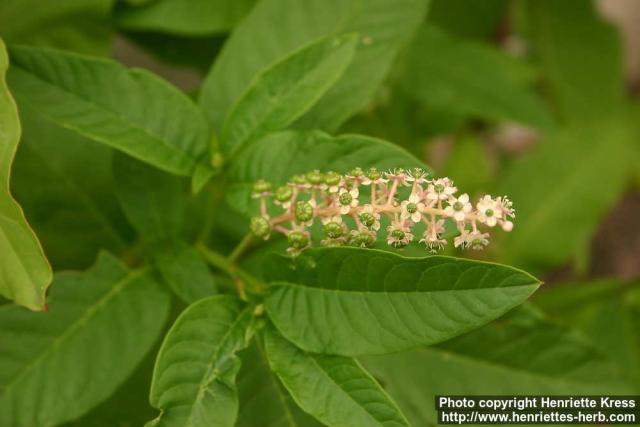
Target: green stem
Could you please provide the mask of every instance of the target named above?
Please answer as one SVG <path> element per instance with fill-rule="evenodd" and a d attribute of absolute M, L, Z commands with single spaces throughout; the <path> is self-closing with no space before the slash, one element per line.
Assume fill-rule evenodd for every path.
<path fill-rule="evenodd" d="M 228 258 L 230 262 L 235 263 L 238 259 L 245 251 L 245 250 L 249 248 L 251 244 L 254 236 L 250 233 L 245 236 L 233 250 Z"/>
<path fill-rule="evenodd" d="M 251 292 L 258 293 L 262 293 L 264 290 L 264 284 L 250 274 L 241 269 L 237 266 L 228 258 L 210 249 L 203 244 L 200 243 L 195 246 L 200 252 L 208 263 L 229 275 L 236 282 L 236 288 L 241 299 L 247 300 L 245 289 L 245 284 Z"/>

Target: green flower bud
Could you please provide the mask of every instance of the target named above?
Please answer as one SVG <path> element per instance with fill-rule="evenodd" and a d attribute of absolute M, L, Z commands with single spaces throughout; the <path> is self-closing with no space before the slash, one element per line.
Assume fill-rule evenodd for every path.
<path fill-rule="evenodd" d="M 350 171 L 349 175 L 353 176 L 354 177 L 359 177 L 364 176 L 364 174 L 363 170 L 359 167 L 356 168 Z"/>
<path fill-rule="evenodd" d="M 366 212 L 364 212 L 359 215 L 360 222 L 367 227 L 370 227 L 374 225 L 376 220 L 374 216 L 370 213 Z"/>
<path fill-rule="evenodd" d="M 374 166 L 367 171 L 367 174 L 366 174 L 369 179 L 373 181 L 379 179 L 382 175 Z"/>
<path fill-rule="evenodd" d="M 314 209 L 310 202 L 304 201 L 297 201 L 295 208 L 295 218 L 300 222 L 307 222 L 313 219 L 314 215 Z"/>
<path fill-rule="evenodd" d="M 339 184 L 341 180 L 341 175 L 335 172 L 331 171 L 332 172 L 327 172 L 324 176 L 324 180 L 327 185 L 331 186 L 335 186 Z"/>
<path fill-rule="evenodd" d="M 292 188 L 288 186 L 281 186 L 276 190 L 275 195 L 275 199 L 280 202 L 284 202 L 288 201 L 292 198 L 293 192 Z"/>
<path fill-rule="evenodd" d="M 391 241 L 391 245 L 395 248 L 401 248 L 406 246 L 408 242 L 404 241 L 406 234 L 405 232 L 399 229 L 393 229 L 395 230 L 391 231 L 390 236 L 394 239 Z"/>
<path fill-rule="evenodd" d="M 375 236 L 369 232 L 363 231 L 354 231 L 351 236 L 350 240 L 353 245 L 360 247 L 370 247 L 374 245 L 375 241 Z"/>
<path fill-rule="evenodd" d="M 333 239 L 335 239 L 341 237 L 344 233 L 344 229 L 342 225 L 336 222 L 330 222 L 326 224 L 325 224 L 323 228 L 323 231 L 326 237 Z"/>
<path fill-rule="evenodd" d="M 303 249 L 307 247 L 309 243 L 309 238 L 308 234 L 302 231 L 291 231 L 287 237 L 289 245 L 293 248 L 298 250 Z"/>
<path fill-rule="evenodd" d="M 415 168 L 410 171 L 410 175 L 415 178 L 419 178 L 424 177 L 426 176 L 426 172 L 422 169 L 420 168 Z"/>
<path fill-rule="evenodd" d="M 347 206 L 350 205 L 353 200 L 353 199 L 352 195 L 348 192 L 344 192 L 339 195 L 338 199 L 339 203 L 343 206 Z"/>
<path fill-rule="evenodd" d="M 264 180 L 260 179 L 260 180 L 256 181 L 253 186 L 253 192 L 256 193 L 262 193 L 269 192 L 271 189 L 271 183 L 268 182 Z"/>
<path fill-rule="evenodd" d="M 268 220 L 263 217 L 260 216 L 251 218 L 250 225 L 250 230 L 255 236 L 264 238 L 268 237 L 271 231 L 271 226 Z"/>
<path fill-rule="evenodd" d="M 399 229 L 396 229 L 391 232 L 391 236 L 397 239 L 404 239 L 406 235 L 407 234 L 403 231 Z"/>
<path fill-rule="evenodd" d="M 309 172 L 306 175 L 306 180 L 313 185 L 317 185 L 323 182 L 323 176 L 321 172 L 317 170 L 316 170 Z"/>
<path fill-rule="evenodd" d="M 291 178 L 292 183 L 298 185 L 302 185 L 307 183 L 306 177 L 303 175 L 296 175 Z"/>

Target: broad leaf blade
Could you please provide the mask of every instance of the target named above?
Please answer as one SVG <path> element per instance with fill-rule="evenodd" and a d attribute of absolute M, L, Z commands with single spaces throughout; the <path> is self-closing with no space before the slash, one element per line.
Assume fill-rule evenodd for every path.
<path fill-rule="evenodd" d="M 214 295 L 217 291 L 217 287 L 214 278 L 200 254 L 194 247 L 181 241 L 178 241 L 159 250 L 154 257 L 154 263 L 162 277 L 176 294 L 185 302 L 189 304 L 205 297 Z"/>
<path fill-rule="evenodd" d="M 252 316 L 250 308 L 245 308 L 240 300 L 231 296 L 216 296 L 195 302 L 182 313 L 166 336 L 157 358 L 151 389 L 150 400 L 152 405 L 161 410 L 161 414 L 147 426 L 233 426 L 237 417 L 238 399 L 235 378 L 240 367 L 240 361 L 236 353 L 246 347 L 250 337 Z"/>
<path fill-rule="evenodd" d="M 185 193 L 184 183 L 179 178 L 123 154 L 117 152 L 113 159 L 113 171 L 116 192 L 122 208 L 129 221 L 145 241 L 154 245 L 170 243 L 178 239 L 184 219 L 184 210 L 183 201 Z"/>
<path fill-rule="evenodd" d="M 99 251 L 107 250 L 113 253 L 122 253 L 134 235 L 120 207 L 114 189 L 111 164 L 113 151 L 108 147 L 88 139 L 72 131 L 60 127 L 44 119 L 25 105 L 20 111 L 23 128 L 23 134 L 13 167 L 12 178 L 12 189 L 39 238 L 54 269 L 84 269 L 93 264 Z"/>
<path fill-rule="evenodd" d="M 222 149 L 229 153 L 233 153 L 245 143 L 277 130 L 281 130 L 305 113 L 335 82 L 341 75 L 351 60 L 355 51 L 357 40 L 355 34 L 338 37 L 326 37 L 296 51 L 257 74 L 248 90 L 238 101 L 224 122 L 222 134 Z"/>
<path fill-rule="evenodd" d="M 184 94 L 153 74 L 139 69 L 130 70 L 112 61 L 95 59 L 48 49 L 32 48 L 15 48 L 10 52 L 15 65 L 9 75 L 9 81 L 19 103 L 30 106 L 49 120 L 169 172 L 180 175 L 190 175 L 207 150 L 208 131 L 200 111 Z"/>
<path fill-rule="evenodd" d="M 602 218 L 618 199 L 624 190 L 632 163 L 635 137 L 629 122 L 621 118 L 614 120 L 600 120 L 590 124 L 574 125 L 550 135 L 541 141 L 528 156 L 514 162 L 502 177 L 499 194 L 506 194 L 514 201 L 518 222 L 516 231 L 503 236 L 502 260 L 506 263 L 539 270 L 559 265 L 575 254 L 586 244 Z"/>
<path fill-rule="evenodd" d="M 461 112 L 467 115 L 495 120 L 509 120 L 523 123 L 537 127 L 550 127 L 551 119 L 542 102 L 526 84 L 513 77 L 514 72 L 521 64 L 487 45 L 457 39 L 433 27 L 423 27 L 413 41 L 409 50 L 401 85 L 405 92 L 415 97 L 428 106 L 434 108 Z"/>
<path fill-rule="evenodd" d="M 348 248 L 324 248 L 307 251 L 293 260 L 278 255 L 268 259 L 266 276 L 270 283 L 265 305 L 270 318 L 285 337 L 306 351 L 353 356 L 394 352 L 444 341 L 480 326 L 498 317 L 525 300 L 536 290 L 541 282 L 523 271 L 501 265 L 442 256 L 419 258 L 408 258 L 379 250 Z"/>
<path fill-rule="evenodd" d="M 357 135 L 346 135 L 334 137 L 318 131 L 305 132 L 295 131 L 285 131 L 266 136 L 240 151 L 230 166 L 227 176 L 230 186 L 227 196 L 233 207 L 246 214 L 251 214 L 252 208 L 251 188 L 256 180 L 265 179 L 276 185 L 284 185 L 293 175 L 304 173 L 316 169 L 323 171 L 334 170 L 338 172 L 345 173 L 356 167 L 376 167 L 381 170 L 400 168 L 425 167 L 418 159 L 400 147 L 379 139 Z"/>
<path fill-rule="evenodd" d="M 300 409 L 269 366 L 263 344 L 258 340 L 254 340 L 255 344 L 242 354 L 242 361 L 243 367 L 238 377 L 238 385 L 240 400 L 240 407 L 236 427 L 320 427 L 324 425 Z"/>
<path fill-rule="evenodd" d="M 396 398 L 412 423 L 417 426 L 437 424 L 437 415 L 434 407 L 435 395 L 518 395 L 524 393 L 534 395 L 561 395 L 622 394 L 630 392 L 610 360 L 582 335 L 571 329 L 552 322 L 528 307 L 517 309 L 487 326 L 439 345 L 397 354 L 365 358 L 364 364 L 378 377 L 382 380 L 391 395 Z"/>
<path fill-rule="evenodd" d="M 302 2 L 297 0 L 267 0 L 260 2 L 234 31 L 206 79 L 199 102 L 205 111 L 213 128 L 219 131 L 231 107 L 246 89 L 257 72 L 279 58 L 318 38 L 332 34 L 358 33 L 361 37 L 361 42 L 351 64 L 339 81 L 310 112 L 303 117 L 301 126 L 306 128 L 334 130 L 347 118 L 366 104 L 387 73 L 396 54 L 423 19 L 427 4 L 427 0 L 398 0 L 391 2 L 384 0 L 307 0 Z"/>
<path fill-rule="evenodd" d="M 265 334 L 267 356 L 271 367 L 280 378 L 296 402 L 307 412 L 325 424 L 333 427 L 376 426 L 392 427 L 409 426 L 408 422 L 395 404 L 368 372 L 354 359 L 343 357 L 309 353 L 304 352 L 288 341 L 270 327 Z"/>
<path fill-rule="evenodd" d="M 201 36 L 229 31 L 246 15 L 254 4 L 256 0 L 155 0 L 142 5 L 120 5 L 116 10 L 116 19 L 119 26 L 125 29 L 139 31 L 159 31 L 165 33 L 194 36 Z"/>
<path fill-rule="evenodd" d="M 45 313 L 31 313 L 14 306 L 0 307 L 0 340 L 3 344 L 0 350 L 0 424 L 10 426 L 56 425 L 80 416 L 109 397 L 135 368 L 157 339 L 168 314 L 170 302 L 168 295 L 145 271 L 130 272 L 118 261 L 110 255 L 102 254 L 93 268 L 82 273 L 58 273 L 49 300 L 49 311 Z"/>
<path fill-rule="evenodd" d="M 590 282 L 579 282 L 558 284 L 535 298 L 534 302 L 552 317 L 585 333 L 602 352 L 606 352 L 630 381 L 635 385 L 636 391 L 640 389 L 640 327 L 640 285 L 638 281 L 625 282 L 604 279 Z"/>
<path fill-rule="evenodd" d="M 0 254 L 0 294 L 16 302 L 33 310 L 43 310 L 45 302 L 45 292 L 52 279 L 52 271 L 37 239 L 26 220 L 21 208 L 11 195 L 9 185 L 12 162 L 17 149 L 21 131 L 17 108 L 5 82 L 5 77 L 9 64 L 4 42 L 0 38 Z"/>
<path fill-rule="evenodd" d="M 39 0 L 1 0 L 0 5 L 0 34 L 10 45 L 23 44 L 54 47 L 83 53 L 99 55 L 109 55 L 112 27 L 109 20 L 109 16 L 113 0 L 62 0 L 47 2 L 43 2 Z"/>
<path fill-rule="evenodd" d="M 623 106 L 624 79 L 622 49 L 616 29 L 599 15 L 594 1 L 576 0 L 557 1 L 553 0 L 528 0 L 525 4 L 527 30 L 530 32 L 533 53 L 538 57 L 552 90 L 563 118 L 568 121 L 589 121 L 607 115 Z"/>

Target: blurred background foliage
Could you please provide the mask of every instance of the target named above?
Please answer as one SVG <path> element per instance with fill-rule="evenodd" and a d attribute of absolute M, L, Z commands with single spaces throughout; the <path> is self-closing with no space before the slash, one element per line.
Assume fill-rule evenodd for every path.
<path fill-rule="evenodd" d="M 385 42 L 359 65 L 362 78 L 382 81 L 373 95 L 353 89 L 352 102 L 361 112 L 351 116 L 341 102 L 331 114 L 311 115 L 295 125 L 311 126 L 338 133 L 360 133 L 393 141 L 420 157 L 440 175 L 452 177 L 464 192 L 508 194 L 517 209 L 516 228 L 477 257 L 516 265 L 542 277 L 547 282 L 529 308 L 514 314 L 504 339 L 526 333 L 527 327 L 542 321 L 541 312 L 580 331 L 581 337 L 561 337 L 568 340 L 588 339 L 614 360 L 619 372 L 637 392 L 640 388 L 640 226 L 640 3 L 632 0 L 431 0 L 404 0 L 398 4 L 420 4 L 424 14 L 414 14 L 419 29 L 411 35 L 405 26 L 393 26 L 394 14 L 383 16 L 389 24 L 371 38 Z M 128 65 L 150 69 L 197 98 L 213 63 L 220 63 L 211 73 L 224 73 L 224 62 L 244 64 L 248 76 L 304 39 L 343 28 L 370 28 L 366 19 L 342 22 L 351 7 L 362 6 L 362 1 L 325 0 L 305 2 L 305 7 L 297 0 L 0 0 L 0 34 L 7 43 L 49 46 L 97 56 L 112 57 Z M 136 239 L 114 192 L 110 150 L 69 132 L 38 121 L 35 116 L 21 110 L 24 134 L 14 166 L 12 188 L 56 268 L 84 268 L 90 264 L 101 246 L 122 254 Z M 396 365 L 412 365 L 417 357 L 426 370 L 423 377 L 394 372 L 410 394 L 409 384 L 443 386 L 454 379 L 436 378 L 439 372 L 459 372 L 461 384 L 454 393 L 515 391 L 507 379 L 518 363 L 506 364 L 496 355 L 484 379 L 495 388 L 464 385 L 464 370 L 455 360 L 481 362 L 482 357 L 473 353 L 473 339 L 482 339 L 481 333 L 429 350 L 427 355 L 404 354 L 396 356 Z M 212 247 L 230 248 L 246 230 L 246 220 L 222 204 L 223 188 L 209 188 L 182 207 L 187 213 L 182 233 L 196 240 L 202 224 L 216 231 Z M 199 100 L 215 125 L 225 92 L 234 92 L 232 81 L 228 87 L 215 89 L 212 100 Z M 119 395 L 129 406 L 148 407 L 145 394 Z M 104 420 L 105 408 L 99 408 L 76 425 L 88 425 L 91 415 Z M 147 380 L 151 363 L 145 363 L 134 377 Z M 122 411 L 111 412 L 105 425 L 114 425 Z M 233 45 L 234 56 L 225 55 L 225 43 Z M 526 343 L 517 342 L 515 349 L 526 352 Z M 115 400 L 102 405 L 123 406 Z M 552 333 L 543 340 L 560 338 Z"/>

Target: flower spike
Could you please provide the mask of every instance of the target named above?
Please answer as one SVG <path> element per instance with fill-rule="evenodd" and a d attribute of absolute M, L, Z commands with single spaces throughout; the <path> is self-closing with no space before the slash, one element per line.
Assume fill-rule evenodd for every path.
<path fill-rule="evenodd" d="M 480 250 L 489 244 L 489 234 L 480 230 L 480 226 L 492 228 L 498 225 L 506 232 L 512 231 L 515 212 L 512 202 L 505 196 L 495 197 L 484 195 L 474 205 L 466 193 L 456 196 L 458 190 L 450 178 L 432 178 L 426 170 L 415 168 L 410 170 L 396 169 L 383 172 L 375 168 L 355 168 L 343 175 L 333 171 L 324 172 L 314 170 L 302 175 L 296 175 L 285 185 L 273 190 L 270 182 L 259 180 L 254 185 L 252 196 L 260 200 L 260 214 L 251 219 L 251 230 L 258 237 L 268 239 L 273 231 L 285 234 L 289 243 L 288 253 L 295 256 L 313 244 L 309 228 L 317 221 L 322 225 L 323 239 L 319 242 L 325 246 L 351 245 L 361 247 L 370 247 L 374 245 L 381 230 L 386 230 L 386 243 L 395 248 L 402 248 L 415 240 L 424 243 L 429 252 L 434 253 L 442 249 L 448 242 L 444 237 L 445 220 L 455 224 L 459 233 L 453 240 L 454 246 L 465 249 Z M 270 215 L 269 201 L 273 208 L 282 210 L 278 215 Z"/>

